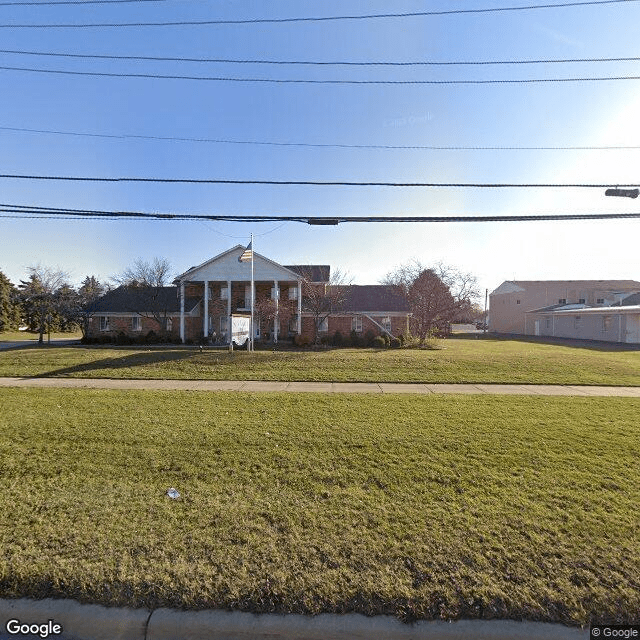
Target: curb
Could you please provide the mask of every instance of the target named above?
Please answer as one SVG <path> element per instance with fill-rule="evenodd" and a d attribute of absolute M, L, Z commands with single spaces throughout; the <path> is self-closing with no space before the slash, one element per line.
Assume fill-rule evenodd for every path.
<path fill-rule="evenodd" d="M 81 604 L 72 600 L 57 599 L 34 600 L 25 598 L 14 600 L 0 600 L 0 638 L 14 638 L 24 640 L 41 638 L 73 640 L 362 640 L 380 639 L 385 640 L 587 640 L 590 630 L 549 623 L 523 622 L 504 620 L 419 621 L 413 624 L 405 624 L 390 616 L 367 617 L 360 614 L 322 614 L 315 616 L 247 613 L 212 610 L 208 611 L 179 611 L 163 608 L 151 611 L 145 609 L 109 608 L 99 605 Z M 22 624 L 45 624 L 50 620 L 62 627 L 61 634 L 40 635 L 8 634 L 6 626 L 10 619 L 17 619 Z"/>

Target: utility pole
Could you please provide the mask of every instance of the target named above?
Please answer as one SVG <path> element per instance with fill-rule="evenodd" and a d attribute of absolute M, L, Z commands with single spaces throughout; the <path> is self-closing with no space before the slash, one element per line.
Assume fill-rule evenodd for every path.
<path fill-rule="evenodd" d="M 483 332 L 486 336 L 487 328 L 487 308 L 488 292 L 488 288 L 486 288 L 485 291 L 485 298 L 484 313 L 483 328 Z"/>

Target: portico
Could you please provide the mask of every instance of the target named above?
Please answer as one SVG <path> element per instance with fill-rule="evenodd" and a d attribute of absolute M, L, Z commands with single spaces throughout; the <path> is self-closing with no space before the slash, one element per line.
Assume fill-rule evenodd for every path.
<path fill-rule="evenodd" d="M 249 314 L 251 310 L 251 263 L 238 261 L 244 250 L 241 244 L 237 246 L 178 276 L 175 282 L 179 285 L 180 308 L 180 338 L 183 343 L 188 337 L 187 332 L 184 299 L 191 297 L 200 297 L 202 301 L 202 335 L 206 340 L 214 336 L 229 344 L 231 340 L 230 322 L 233 314 Z M 293 330 L 300 335 L 302 328 L 302 275 L 297 273 L 254 252 L 253 277 L 254 286 L 253 297 L 256 301 L 254 314 L 267 313 L 274 341 L 284 332 L 288 333 Z M 254 326 L 254 337 L 260 337 L 261 323 L 259 318 Z M 284 330 L 281 326 L 281 315 L 292 321 Z M 283 307 L 286 302 L 286 312 Z"/>

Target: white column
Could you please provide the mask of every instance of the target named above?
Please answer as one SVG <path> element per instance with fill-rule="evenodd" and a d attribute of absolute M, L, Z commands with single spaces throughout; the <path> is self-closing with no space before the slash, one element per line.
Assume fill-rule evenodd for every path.
<path fill-rule="evenodd" d="M 203 328 L 203 332 L 205 343 L 208 339 L 209 331 L 209 327 L 208 323 L 209 317 L 208 315 L 209 311 L 209 283 L 206 279 L 204 282 L 204 309 Z"/>
<path fill-rule="evenodd" d="M 297 288 L 298 304 L 297 331 L 298 335 L 302 333 L 302 315 L 301 317 L 302 311 L 302 281 L 298 279 Z"/>
<path fill-rule="evenodd" d="M 279 312 L 279 299 L 280 293 L 278 284 L 278 280 L 274 280 L 274 289 L 275 305 L 274 328 L 274 343 L 278 343 Z"/>
<path fill-rule="evenodd" d="M 180 281 L 180 338 L 182 343 L 186 342 L 185 341 L 185 292 L 184 281 Z"/>
<path fill-rule="evenodd" d="M 232 283 L 229 279 L 227 282 L 227 289 L 228 293 L 227 300 L 227 326 L 228 342 L 230 345 L 232 341 L 231 312 L 231 305 Z"/>

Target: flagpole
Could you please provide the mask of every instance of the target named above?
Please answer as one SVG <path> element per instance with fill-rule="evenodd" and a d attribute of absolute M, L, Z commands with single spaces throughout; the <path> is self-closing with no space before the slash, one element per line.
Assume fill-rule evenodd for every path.
<path fill-rule="evenodd" d="M 254 259 L 253 234 L 251 234 L 251 240 L 250 245 L 252 250 L 251 253 L 251 320 L 250 325 L 251 329 L 250 338 L 250 350 L 254 352 L 254 337 L 255 333 L 254 324 Z"/>

